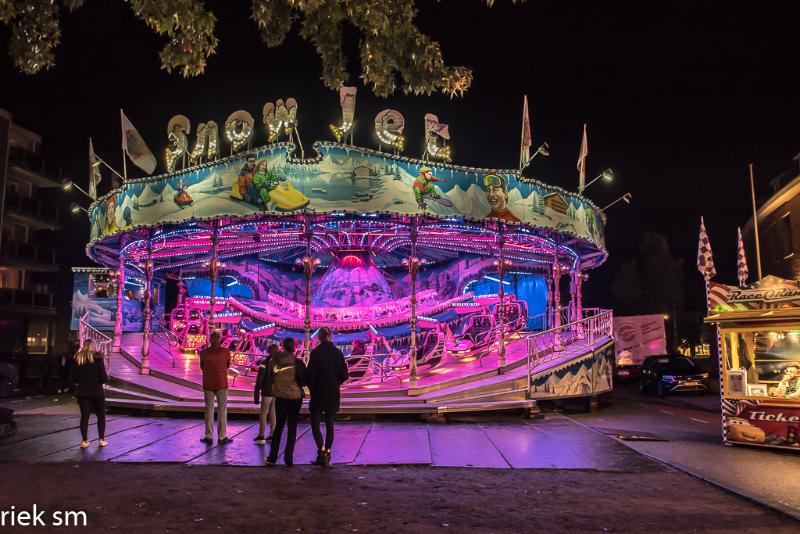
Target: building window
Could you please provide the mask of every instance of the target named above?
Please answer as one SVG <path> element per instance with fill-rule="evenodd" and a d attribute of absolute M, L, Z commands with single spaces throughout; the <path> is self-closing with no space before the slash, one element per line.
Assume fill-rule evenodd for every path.
<path fill-rule="evenodd" d="M 27 343 L 27 354 L 47 354 L 49 342 L 49 325 L 48 321 L 32 320 L 28 322 Z"/>

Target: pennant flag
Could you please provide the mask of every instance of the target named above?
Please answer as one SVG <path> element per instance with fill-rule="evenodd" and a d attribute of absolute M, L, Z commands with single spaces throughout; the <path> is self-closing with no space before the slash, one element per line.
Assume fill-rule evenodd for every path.
<path fill-rule="evenodd" d="M 124 153 L 130 158 L 132 162 L 149 175 L 153 173 L 156 167 L 156 158 L 147 146 L 140 134 L 120 109 L 121 116 L 122 138 L 122 148 Z"/>
<path fill-rule="evenodd" d="M 585 181 L 586 171 L 585 167 L 588 154 L 587 124 L 584 124 L 583 133 L 583 137 L 581 147 L 577 164 L 577 168 L 579 172 L 579 191 L 582 191 L 585 187 Z"/>
<path fill-rule="evenodd" d="M 749 275 L 744 245 L 740 227 L 738 229 L 738 261 L 737 268 L 739 284 L 741 286 L 745 286 Z"/>
<path fill-rule="evenodd" d="M 92 139 L 89 137 L 89 168 L 88 191 L 90 197 L 95 200 L 97 199 L 97 188 L 102 178 L 99 167 L 101 163 L 94 153 Z"/>
<path fill-rule="evenodd" d="M 701 223 L 699 239 L 697 265 L 699 271 L 704 277 L 707 282 L 716 275 L 716 274 L 710 242 L 708 238 L 704 224 L 703 218 L 701 216 Z"/>
<path fill-rule="evenodd" d="M 530 150 L 532 143 L 532 137 L 531 130 L 528 107 L 527 95 L 524 96 L 522 119 L 521 145 L 520 150 L 520 169 L 526 166 L 526 165 L 530 159 Z"/>

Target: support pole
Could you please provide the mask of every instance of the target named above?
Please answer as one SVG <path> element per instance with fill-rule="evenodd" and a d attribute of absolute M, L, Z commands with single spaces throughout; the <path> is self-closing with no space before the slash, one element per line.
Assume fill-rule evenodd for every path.
<path fill-rule="evenodd" d="M 209 335 L 215 330 L 215 314 L 216 292 L 216 282 L 219 265 L 217 258 L 218 234 L 218 225 L 217 221 L 214 221 L 212 230 L 211 241 L 211 256 L 209 264 L 211 285 L 209 320 Z"/>
<path fill-rule="evenodd" d="M 554 333 L 554 350 L 559 351 L 563 350 L 563 344 L 560 331 L 558 330 L 561 326 L 560 309 L 560 289 L 559 285 L 561 274 L 561 270 L 558 258 L 558 247 L 557 242 L 554 249 L 553 278 L 553 293 L 554 319 L 552 328 L 556 329 Z"/>
<path fill-rule="evenodd" d="M 499 288 L 498 294 L 499 298 L 499 334 L 498 357 L 498 368 L 502 370 L 506 364 L 505 327 L 505 302 L 504 279 L 504 274 L 507 266 L 503 254 L 505 239 L 503 233 L 503 226 L 500 224 L 498 238 L 498 259 L 496 262 L 498 268 Z"/>
<path fill-rule="evenodd" d="M 418 234 L 417 224 L 415 219 L 410 228 L 410 236 L 412 247 L 412 254 L 408 265 L 411 278 L 411 297 L 410 301 L 411 307 L 411 337 L 410 360 L 410 371 L 409 388 L 416 388 L 418 383 L 417 370 L 417 348 L 416 344 L 417 326 L 417 307 L 416 280 L 419 263 L 419 258 L 417 258 L 417 250 L 416 245 Z"/>
<path fill-rule="evenodd" d="M 754 187 L 753 164 L 749 164 L 749 169 L 753 215 L 754 229 L 754 235 L 756 254 L 756 260 L 758 280 L 760 281 L 762 277 L 760 247 L 758 223 L 758 217 Z"/>
<path fill-rule="evenodd" d="M 140 374 L 150 374 L 149 365 L 150 332 L 151 310 L 151 290 L 153 271 L 153 263 L 151 257 L 152 252 L 150 236 L 148 234 L 148 249 L 147 258 L 143 266 L 145 277 L 144 299 L 143 322 L 143 340 L 141 353 L 142 357 L 141 361 Z"/>
<path fill-rule="evenodd" d="M 305 332 L 304 361 L 307 363 L 310 357 L 310 340 L 311 318 L 310 310 L 311 302 L 311 281 L 314 265 L 314 260 L 311 254 L 311 242 L 314 235 L 308 220 L 308 215 L 305 216 L 305 227 L 304 236 L 306 240 L 306 254 L 304 260 L 305 288 L 305 315 L 304 326 Z"/>
<path fill-rule="evenodd" d="M 123 255 L 120 255 L 119 260 L 117 277 L 116 312 L 114 330 L 114 337 L 112 347 L 112 352 L 117 352 L 120 350 L 122 334 L 122 322 L 123 314 L 124 292 L 125 281 L 124 264 L 124 259 Z"/>

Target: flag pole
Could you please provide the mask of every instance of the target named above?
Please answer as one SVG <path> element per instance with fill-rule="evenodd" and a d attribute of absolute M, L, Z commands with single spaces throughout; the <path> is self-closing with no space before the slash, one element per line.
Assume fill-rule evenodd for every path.
<path fill-rule="evenodd" d="M 123 158 L 123 185 L 127 180 L 127 163 L 126 161 L 127 157 L 126 142 L 125 133 L 123 127 L 123 118 L 124 114 L 122 108 L 120 108 L 120 121 L 122 138 L 123 146 L 122 144 Z"/>
<path fill-rule="evenodd" d="M 758 217 L 754 187 L 753 164 L 749 163 L 749 172 L 751 191 L 754 227 L 755 244 L 756 254 L 757 274 L 759 282 L 762 278 L 761 260 L 758 224 Z"/>

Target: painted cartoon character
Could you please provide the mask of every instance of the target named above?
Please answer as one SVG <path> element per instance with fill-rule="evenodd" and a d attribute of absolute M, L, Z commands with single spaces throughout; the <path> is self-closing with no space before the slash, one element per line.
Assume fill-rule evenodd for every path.
<path fill-rule="evenodd" d="M 116 211 L 117 203 L 115 194 L 107 198 L 105 218 L 105 225 L 102 230 L 103 234 L 110 234 L 115 232 L 119 229 L 116 223 Z"/>
<path fill-rule="evenodd" d="M 423 210 L 427 208 L 426 199 L 434 200 L 444 205 L 452 206 L 452 203 L 439 195 L 433 182 L 446 182 L 447 180 L 433 176 L 431 168 L 426 167 L 422 167 L 419 172 L 418 176 L 413 184 L 413 190 L 419 209 Z"/>
<path fill-rule="evenodd" d="M 766 438 L 764 430 L 758 427 L 753 426 L 748 420 L 742 418 L 732 417 L 726 417 L 726 425 L 728 432 L 728 439 L 732 441 L 748 443 L 764 443 Z"/>
<path fill-rule="evenodd" d="M 271 210 L 274 206 L 274 202 L 270 199 L 270 192 L 277 188 L 281 180 L 280 178 L 268 170 L 267 159 L 258 162 L 255 168 L 255 172 L 253 176 L 253 185 L 257 194 L 257 201 L 261 209 Z"/>
<path fill-rule="evenodd" d="M 255 169 L 255 156 L 249 153 L 246 157 L 246 162 L 239 174 L 236 181 L 234 181 L 231 192 L 231 197 L 237 199 L 252 203 L 257 203 L 257 194 L 253 182 L 253 176 Z"/>
<path fill-rule="evenodd" d="M 484 177 L 483 182 L 487 192 L 487 200 L 492 210 L 484 217 L 489 218 L 498 219 L 510 222 L 522 222 L 516 215 L 512 213 L 508 207 L 508 193 L 506 180 L 501 176 L 494 174 L 489 174 Z"/>

